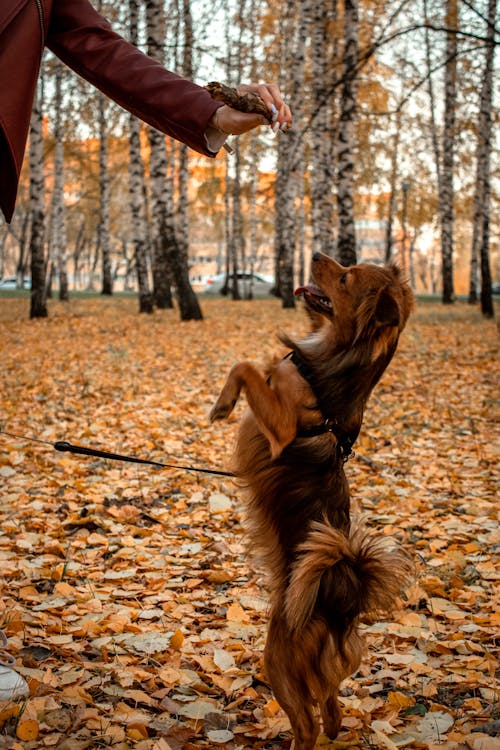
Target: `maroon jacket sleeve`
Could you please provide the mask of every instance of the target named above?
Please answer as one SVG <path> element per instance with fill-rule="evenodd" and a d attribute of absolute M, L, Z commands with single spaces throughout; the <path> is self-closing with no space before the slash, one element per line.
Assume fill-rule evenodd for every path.
<path fill-rule="evenodd" d="M 148 57 L 112 30 L 108 22 L 96 12 L 88 0 L 54 0 L 46 44 L 68 66 L 130 112 L 159 130 L 185 143 L 196 151 L 209 156 L 215 155 L 208 149 L 204 134 L 210 119 L 221 103 L 213 100 L 205 89 L 168 71 L 159 63 Z"/>

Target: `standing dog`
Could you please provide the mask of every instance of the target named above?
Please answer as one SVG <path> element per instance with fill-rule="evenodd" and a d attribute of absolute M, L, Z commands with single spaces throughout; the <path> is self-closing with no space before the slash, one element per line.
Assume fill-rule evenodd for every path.
<path fill-rule="evenodd" d="M 250 408 L 240 427 L 236 449 L 235 471 L 248 490 L 248 516 L 252 545 L 259 553 L 269 574 L 271 613 L 264 661 L 273 692 L 290 719 L 295 739 L 294 750 L 312 750 L 320 729 L 313 708 L 318 703 L 325 733 L 334 739 L 339 732 L 342 717 L 337 698 L 340 682 L 359 668 L 362 646 L 357 626 L 361 614 L 391 607 L 410 569 L 405 556 L 388 548 L 385 540 L 350 522 L 349 490 L 343 467 L 359 432 L 367 399 L 392 358 L 413 304 L 412 293 L 395 266 L 383 267 L 367 264 L 347 268 L 319 252 L 312 260 L 313 285 L 302 287 L 295 294 L 302 294 L 313 324 L 312 334 L 297 342 L 281 337 L 292 352 L 272 367 L 264 378 L 249 362 L 234 365 L 210 415 L 211 421 L 229 416 L 243 389 Z"/>

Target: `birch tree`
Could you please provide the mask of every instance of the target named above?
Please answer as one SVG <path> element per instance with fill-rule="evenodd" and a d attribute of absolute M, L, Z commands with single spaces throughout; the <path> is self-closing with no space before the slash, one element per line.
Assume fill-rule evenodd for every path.
<path fill-rule="evenodd" d="M 153 271 L 153 289 L 154 303 L 161 309 L 173 307 L 173 303 L 170 285 L 171 279 L 171 270 L 168 265 L 167 252 L 167 246 L 174 233 L 172 210 L 173 200 L 173 190 L 171 182 L 167 180 L 167 162 L 164 135 L 153 128 L 149 128 L 150 158 L 151 211 L 152 221 Z M 164 59 L 163 47 L 165 35 L 165 22 L 161 0 L 147 0 L 146 5 L 147 44 L 148 54 L 162 64 Z"/>
<path fill-rule="evenodd" d="M 102 281 L 101 294 L 106 295 L 112 295 L 112 286 L 113 282 L 111 266 L 110 214 L 110 194 L 108 164 L 107 133 L 106 113 L 107 105 L 104 95 L 99 92 L 98 99 L 99 157 L 100 214 L 98 232 L 98 238 L 101 255 Z"/>
<path fill-rule="evenodd" d="M 67 264 L 68 260 L 64 192 L 64 151 L 62 105 L 62 89 L 63 67 L 61 61 L 55 60 L 54 122 L 54 138 L 55 142 L 54 163 L 54 178 L 52 200 L 51 231 L 51 255 L 57 271 L 59 291 L 59 299 L 66 302 L 69 298 L 68 289 L 68 281 Z"/>
<path fill-rule="evenodd" d="M 303 14 L 310 20 L 311 42 L 311 87 L 312 109 L 314 113 L 314 126 L 311 133 L 311 167 L 310 184 L 311 204 L 312 250 L 330 255 L 334 254 L 334 223 L 333 192 L 335 180 L 334 169 L 333 147 L 334 125 L 332 84 L 333 76 L 333 62 L 336 56 L 336 35 L 331 32 L 337 17 L 337 0 L 319 0 L 300 4 L 299 19 Z M 294 71 L 299 72 L 300 60 L 293 59 Z M 298 90 L 299 98 L 302 93 Z M 295 104 L 297 100 L 291 99 Z"/>
<path fill-rule="evenodd" d="M 43 157 L 42 106 L 43 98 L 43 79 L 41 75 L 35 95 L 30 128 L 30 143 L 29 154 L 30 176 L 31 234 L 30 240 L 31 280 L 30 318 L 47 317 L 46 292 L 45 278 L 46 274 L 46 267 L 44 251 L 45 229 L 45 187 Z"/>
<path fill-rule="evenodd" d="M 231 244 L 232 256 L 232 273 L 231 290 L 233 299 L 237 300 L 245 296 L 246 285 L 243 280 L 243 296 L 240 292 L 240 287 L 238 281 L 238 270 L 241 264 L 242 271 L 246 271 L 245 263 L 246 241 L 243 226 L 242 197 L 242 146 L 241 139 L 237 138 L 233 146 L 234 152 L 232 158 L 231 197 L 231 230 L 232 240 Z M 246 4 L 245 0 L 239 0 L 238 7 L 239 32 L 235 50 L 233 75 L 240 82 L 243 78 L 243 35 Z M 228 50 L 230 42 L 229 35 L 227 28 Z"/>
<path fill-rule="evenodd" d="M 442 295 L 443 304 L 450 304 L 454 302 L 453 261 L 453 230 L 454 214 L 453 203 L 454 193 L 453 180 L 455 141 L 456 106 L 457 86 L 457 44 L 458 14 L 457 0 L 446 0 L 446 18 L 445 25 L 449 30 L 446 35 L 445 92 L 444 115 L 444 124 L 442 142 L 442 168 L 439 200 L 441 220 Z"/>
<path fill-rule="evenodd" d="M 385 262 L 388 263 L 392 260 L 393 250 L 393 225 L 396 202 L 396 190 L 398 175 L 399 147 L 400 138 L 401 116 L 401 112 L 398 110 L 395 120 L 395 128 L 392 139 L 390 180 L 389 197 L 386 226 L 385 251 Z"/>
<path fill-rule="evenodd" d="M 134 247 L 136 273 L 138 286 L 139 313 L 153 313 L 153 299 L 149 284 L 147 251 L 148 247 L 144 215 L 144 203 L 143 199 L 144 181 L 144 167 L 142 159 L 140 138 L 141 126 L 140 122 L 132 113 L 129 118 L 129 183 L 133 241 Z M 130 39 L 133 44 L 137 46 L 138 38 L 138 5 L 137 0 L 129 0 L 129 13 Z"/>
<path fill-rule="evenodd" d="M 495 44 L 495 32 L 496 0 L 489 0 L 487 16 L 487 44 L 480 96 L 480 107 L 478 124 L 476 173 L 473 215 L 473 234 L 472 239 L 469 302 L 474 302 L 477 298 L 477 265 L 479 259 L 481 272 L 481 307 L 483 315 L 490 318 L 494 316 L 491 288 L 491 276 L 489 250 L 490 196 L 490 172 L 492 129 L 493 79 Z"/>
<path fill-rule="evenodd" d="M 24 288 L 24 280 L 26 276 L 27 265 L 30 261 L 29 256 L 29 236 L 28 232 L 31 215 L 30 207 L 24 210 L 24 215 L 20 224 L 20 230 L 19 235 L 15 232 L 12 226 L 7 225 L 11 235 L 15 237 L 18 243 L 19 250 L 17 263 L 16 264 L 16 287 L 22 289 Z"/>
<path fill-rule="evenodd" d="M 154 300 L 158 307 L 173 307 L 170 283 L 175 282 L 181 320 L 198 320 L 203 317 L 195 294 L 190 284 L 187 251 L 187 246 L 183 249 L 178 240 L 175 222 L 174 193 L 173 178 L 167 175 L 167 161 L 164 135 L 150 127 L 150 170 L 152 209 L 154 228 L 154 257 L 153 262 Z M 161 0 L 147 0 L 146 11 L 148 42 L 148 53 L 160 62 L 164 61 L 163 47 L 165 39 L 165 19 Z"/>
<path fill-rule="evenodd" d="M 179 229 L 177 242 L 171 246 L 171 263 L 173 274 L 177 289 L 179 307 L 182 320 L 201 320 L 203 316 L 198 300 L 189 280 L 189 261 L 188 257 L 189 245 L 189 220 L 188 191 L 189 169 L 188 148 L 183 144 L 179 144 L 179 173 L 178 190 L 179 194 L 178 205 L 178 225 Z M 193 27 L 190 0 L 182 0 L 182 14 L 184 26 L 184 38 L 182 67 L 184 76 L 189 79 L 193 79 Z"/>
<path fill-rule="evenodd" d="M 303 96 L 306 40 L 310 22 L 310 0 L 285 0 L 285 9 L 283 15 L 281 36 L 283 41 L 281 70 L 286 71 L 287 81 L 283 81 L 283 89 L 287 88 L 290 100 L 296 103 L 295 113 L 296 125 L 288 134 L 278 136 L 278 170 L 276 184 L 276 233 L 275 238 L 276 262 L 276 274 L 279 284 L 278 288 L 283 307 L 295 307 L 294 286 L 294 263 L 298 240 L 297 206 L 303 194 L 304 143 L 299 124 L 304 123 Z"/>
<path fill-rule="evenodd" d="M 343 6 L 344 18 L 344 44 L 342 60 L 342 80 L 337 155 L 338 168 L 337 175 L 338 236 L 337 243 L 337 256 L 342 265 L 351 265 L 357 263 L 354 209 L 354 165 L 356 98 L 356 69 L 358 58 L 358 48 L 359 4 L 358 0 L 344 0 Z"/>

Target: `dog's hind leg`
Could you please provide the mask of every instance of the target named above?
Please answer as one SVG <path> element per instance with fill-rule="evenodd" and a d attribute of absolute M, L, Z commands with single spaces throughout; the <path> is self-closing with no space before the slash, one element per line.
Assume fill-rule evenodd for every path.
<path fill-rule="evenodd" d="M 342 719 L 342 713 L 337 698 L 337 692 L 335 691 L 320 706 L 323 723 L 323 732 L 331 739 L 335 739 L 337 736 L 340 730 Z"/>
<path fill-rule="evenodd" d="M 270 677 L 271 686 L 274 694 L 278 702 L 286 713 L 290 721 L 294 738 L 294 742 L 292 743 L 291 750 L 313 750 L 319 733 L 319 725 L 315 717 L 312 703 L 303 702 L 298 693 L 292 702 L 290 699 L 290 686 L 284 686 L 282 673 Z M 269 665 L 267 665 L 267 670 L 269 673 Z"/>
<path fill-rule="evenodd" d="M 319 722 L 315 719 L 314 708 L 314 701 L 304 680 L 302 656 L 300 644 L 294 642 L 282 619 L 278 616 L 271 616 L 269 632 L 264 655 L 266 672 L 276 699 L 287 715 L 290 721 L 294 738 L 291 750 L 313 750 L 319 733 Z"/>

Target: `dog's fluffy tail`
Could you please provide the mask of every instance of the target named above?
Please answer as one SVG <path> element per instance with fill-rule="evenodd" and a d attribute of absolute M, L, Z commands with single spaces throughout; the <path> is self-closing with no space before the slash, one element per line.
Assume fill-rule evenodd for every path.
<path fill-rule="evenodd" d="M 404 584 L 411 574 L 411 563 L 403 553 L 389 547 L 388 538 L 380 536 L 360 524 L 352 525 L 349 537 L 325 522 L 313 522 L 307 538 L 298 548 L 298 558 L 292 569 L 285 602 L 285 614 L 289 628 L 298 636 L 315 614 L 325 618 L 331 632 L 335 635 L 340 647 L 360 615 L 365 613 L 388 610 L 392 607 Z"/>

